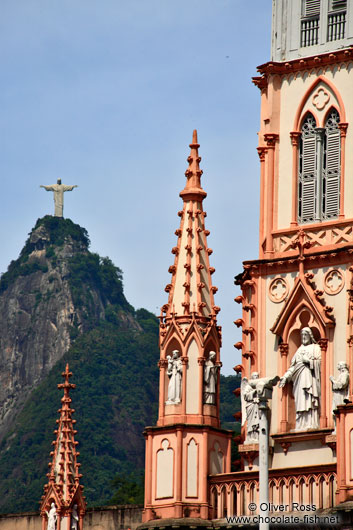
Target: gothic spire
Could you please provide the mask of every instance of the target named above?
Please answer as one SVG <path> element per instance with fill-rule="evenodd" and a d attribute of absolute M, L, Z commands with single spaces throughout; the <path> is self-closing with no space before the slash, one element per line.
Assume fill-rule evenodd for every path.
<path fill-rule="evenodd" d="M 194 130 L 192 143 L 190 144 L 191 152 L 188 158 L 189 166 L 185 174 L 187 178 L 186 186 L 180 194 L 183 200 L 183 210 L 177 214 L 181 217 L 180 228 L 175 232 L 178 237 L 177 246 L 171 250 L 175 257 L 174 264 L 168 269 L 172 274 L 171 283 L 166 286 L 166 291 L 170 293 L 168 303 L 162 309 L 166 312 L 166 316 L 176 315 L 180 316 L 193 314 L 197 316 L 208 317 L 215 316 L 220 309 L 214 305 L 214 294 L 218 288 L 212 285 L 211 276 L 215 270 L 209 263 L 209 256 L 212 252 L 207 243 L 207 237 L 210 232 L 205 229 L 205 219 L 207 213 L 203 211 L 202 202 L 207 195 L 201 186 L 201 179 L 202 171 L 199 165 L 201 159 L 198 154 L 197 131 Z"/>
<path fill-rule="evenodd" d="M 54 502 L 58 514 L 61 518 L 70 516 L 73 506 L 76 505 L 81 519 L 85 510 L 85 502 L 82 493 L 83 488 L 80 484 L 81 473 L 79 471 L 78 457 L 80 453 L 77 450 L 78 442 L 74 440 L 77 433 L 74 427 L 76 422 L 72 417 L 75 411 L 71 406 L 70 390 L 74 389 L 77 385 L 70 383 L 69 380 L 73 373 L 69 371 L 69 366 L 67 363 L 65 370 L 62 374 L 64 382 L 57 385 L 59 389 L 63 389 L 64 394 L 61 400 L 61 407 L 58 411 L 60 414 L 59 419 L 56 420 L 57 428 L 54 432 L 57 438 L 52 442 L 53 448 L 50 454 L 51 458 L 51 462 L 49 462 L 48 484 L 45 485 L 44 492 L 41 503 L 41 513 L 42 517 L 46 517 L 46 512 L 48 512 L 52 502 Z"/>

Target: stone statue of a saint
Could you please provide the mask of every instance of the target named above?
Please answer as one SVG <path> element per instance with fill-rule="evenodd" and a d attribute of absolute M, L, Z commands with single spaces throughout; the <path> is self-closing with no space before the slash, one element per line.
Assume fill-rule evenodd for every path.
<path fill-rule="evenodd" d="M 247 422 L 247 433 L 245 441 L 245 444 L 258 443 L 259 437 L 259 401 L 256 389 L 251 386 L 248 379 L 244 376 L 241 383 L 241 394 L 242 416 L 242 426 Z M 251 374 L 251 380 L 257 380 L 259 377 L 258 371 Z"/>
<path fill-rule="evenodd" d="M 312 331 L 308 326 L 301 330 L 301 345 L 296 352 L 293 357 L 289 368 L 280 380 L 279 387 L 284 387 L 288 382 L 293 382 L 293 392 L 296 410 L 296 425 L 295 430 L 299 431 L 319 428 L 320 405 L 321 389 L 320 381 L 321 375 L 321 351 L 320 347 L 315 340 Z"/>
<path fill-rule="evenodd" d="M 336 379 L 332 376 L 329 378 L 331 382 L 332 386 L 332 412 L 334 420 L 335 428 L 334 433 L 336 430 L 336 417 L 333 411 L 337 409 L 338 405 L 342 405 L 349 400 L 349 371 L 347 363 L 343 361 L 339 361 L 337 365 L 337 369 L 339 373 Z"/>
<path fill-rule="evenodd" d="M 217 380 L 219 368 L 215 362 L 216 356 L 216 352 L 210 351 L 208 360 L 205 362 L 204 369 L 204 387 L 203 400 L 204 404 L 209 404 L 216 405 L 216 396 Z"/>
<path fill-rule="evenodd" d="M 47 530 L 56 530 L 57 520 L 57 516 L 56 507 L 54 502 L 52 502 L 51 505 L 49 512 L 46 511 L 46 512 L 48 519 Z"/>
<path fill-rule="evenodd" d="M 76 503 L 73 507 L 71 517 L 71 526 L 70 530 L 78 530 L 78 526 L 79 518 L 77 509 L 77 505 Z"/>
<path fill-rule="evenodd" d="M 280 378 L 278 376 L 259 378 L 259 372 L 253 372 L 249 381 L 246 377 L 242 377 L 241 388 L 242 416 L 242 425 L 244 425 L 247 420 L 247 434 L 244 444 L 259 443 L 259 426 L 260 422 L 259 413 L 259 405 L 261 400 L 270 398 L 265 394 L 269 391 L 272 396 L 272 388 L 276 385 Z"/>
<path fill-rule="evenodd" d="M 179 350 L 174 350 L 171 356 L 169 355 L 167 356 L 168 364 L 167 370 L 167 374 L 169 378 L 168 393 L 168 398 L 165 404 L 179 404 L 181 401 L 182 370 L 182 362 L 179 356 Z"/>
<path fill-rule="evenodd" d="M 44 186 L 44 185 L 39 186 L 47 191 L 53 191 L 54 195 L 55 211 L 54 216 L 59 217 L 63 217 L 63 212 L 64 192 L 71 191 L 75 188 L 79 186 L 75 185 L 65 185 L 61 183 L 61 179 L 58 179 L 56 184 Z"/>

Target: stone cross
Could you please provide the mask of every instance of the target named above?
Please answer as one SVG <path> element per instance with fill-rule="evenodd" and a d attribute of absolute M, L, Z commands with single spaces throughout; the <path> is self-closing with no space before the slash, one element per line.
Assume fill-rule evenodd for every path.
<path fill-rule="evenodd" d="M 54 216 L 59 217 L 63 217 L 63 210 L 64 192 L 71 191 L 75 188 L 79 186 L 75 185 L 64 185 L 61 183 L 61 179 L 58 179 L 56 184 L 45 186 L 43 185 L 39 186 L 47 191 L 53 191 L 54 195 L 55 211 Z"/>

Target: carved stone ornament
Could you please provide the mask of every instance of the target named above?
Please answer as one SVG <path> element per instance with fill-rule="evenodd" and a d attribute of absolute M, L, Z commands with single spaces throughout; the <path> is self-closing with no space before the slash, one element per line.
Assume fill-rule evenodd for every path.
<path fill-rule="evenodd" d="M 330 96 L 328 92 L 321 87 L 317 90 L 312 99 L 313 104 L 319 111 L 323 110 L 328 103 L 330 99 Z"/>
<path fill-rule="evenodd" d="M 339 270 L 335 269 L 333 269 L 326 274 L 324 280 L 324 286 L 325 292 L 329 295 L 335 295 L 339 293 L 343 288 L 345 283 L 344 278 L 342 274 Z"/>
<path fill-rule="evenodd" d="M 271 301 L 275 303 L 279 303 L 283 301 L 286 297 L 287 296 L 289 291 L 289 287 L 285 279 L 281 277 L 277 277 L 272 280 L 269 286 L 269 289 L 268 294 Z"/>

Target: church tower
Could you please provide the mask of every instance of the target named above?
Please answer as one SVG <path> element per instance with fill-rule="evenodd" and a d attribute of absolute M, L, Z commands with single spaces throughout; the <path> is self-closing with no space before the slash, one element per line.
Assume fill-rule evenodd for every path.
<path fill-rule="evenodd" d="M 83 487 L 80 483 L 81 474 L 79 470 L 77 443 L 75 437 L 76 431 L 74 427 L 76 421 L 71 417 L 75 410 L 71 408 L 70 390 L 77 386 L 68 381 L 72 375 L 67 364 L 63 373 L 64 383 L 58 384 L 58 389 L 63 389 L 64 393 L 59 411 L 60 416 L 57 422 L 57 428 L 54 432 L 57 438 L 53 442 L 53 449 L 50 454 L 51 458 L 49 464 L 48 482 L 45 486 L 41 502 L 42 530 L 52 529 L 61 530 L 83 530 L 83 519 L 86 509 L 86 503 L 83 494 Z"/>
<path fill-rule="evenodd" d="M 259 259 L 244 262 L 244 272 L 235 278 L 243 293 L 236 299 L 243 307 L 242 317 L 235 322 L 242 327 L 242 340 L 238 345 L 242 352 L 242 375 L 250 378 L 252 372 L 258 372 L 260 377 L 278 375 L 284 379 L 273 393 L 271 423 L 270 501 L 284 504 L 288 501 L 315 504 L 319 510 L 353 498 L 353 462 L 352 458 L 353 408 L 343 400 L 352 394 L 348 378 L 352 379 L 353 355 L 353 33 L 353 0 L 273 0 L 272 53 L 271 61 L 258 67 L 259 76 L 252 79 L 262 94 L 258 153 L 260 158 L 260 212 Z M 246 426 L 240 447 L 245 471 L 257 470 L 258 445 L 246 443 Z"/>
<path fill-rule="evenodd" d="M 185 187 L 180 194 L 183 201 L 183 208 L 178 214 L 180 218 L 180 227 L 176 230 L 177 244 L 172 250 L 175 263 L 168 268 L 173 277 L 165 289 L 168 294 L 168 301 L 162 308 L 160 319 L 160 349 L 159 410 L 157 426 L 146 428 L 146 476 L 144 521 L 160 518 L 196 517 L 206 519 L 210 518 L 210 508 L 207 478 L 209 474 L 225 473 L 230 471 L 230 433 L 220 429 L 219 410 L 219 401 L 221 329 L 217 324 L 217 314 L 219 310 L 213 299 L 218 288 L 212 285 L 212 275 L 215 269 L 210 266 L 209 257 L 212 253 L 207 243 L 209 232 L 205 227 L 206 214 L 203 210 L 203 199 L 207 196 L 201 185 L 200 159 L 198 152 L 199 146 L 195 129 L 188 159 L 189 166 L 185 174 L 187 178 Z"/>

